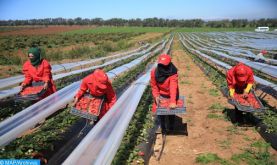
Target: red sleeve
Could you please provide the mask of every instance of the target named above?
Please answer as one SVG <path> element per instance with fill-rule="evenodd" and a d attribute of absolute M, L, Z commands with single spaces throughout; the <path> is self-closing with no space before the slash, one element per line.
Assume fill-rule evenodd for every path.
<path fill-rule="evenodd" d="M 32 77 L 29 72 L 29 67 L 27 62 L 23 65 L 23 69 L 22 70 L 25 78 L 23 82 L 23 83 L 27 85 L 31 83 L 32 81 Z"/>
<path fill-rule="evenodd" d="M 52 78 L 51 71 L 51 67 L 49 63 L 45 60 L 44 59 L 42 65 L 43 63 L 43 75 L 42 80 L 45 82 L 49 82 Z"/>
<path fill-rule="evenodd" d="M 248 73 L 249 77 L 247 81 L 247 84 L 254 84 L 254 75 L 253 70 L 249 68 L 249 69 Z"/>
<path fill-rule="evenodd" d="M 176 105 L 176 99 L 178 88 L 178 74 L 175 74 L 169 77 L 170 79 L 170 103 L 175 103 Z"/>
<path fill-rule="evenodd" d="M 114 91 L 112 86 L 110 81 L 107 86 L 107 93 L 106 94 L 108 106 L 109 108 L 107 109 L 109 109 L 115 104 L 116 100 L 116 96 L 115 91 Z"/>
<path fill-rule="evenodd" d="M 228 70 L 226 75 L 228 76 L 226 76 L 227 84 L 229 89 L 234 89 L 235 88 L 234 85 L 233 79 L 234 79 L 233 75 L 233 71 L 232 70 Z"/>
<path fill-rule="evenodd" d="M 82 97 L 87 90 L 88 88 L 87 84 L 85 80 L 86 79 L 83 79 L 81 84 L 80 88 L 75 97 L 79 99 L 81 98 L 79 97 Z"/>
<path fill-rule="evenodd" d="M 155 70 L 154 68 L 151 72 L 151 76 L 150 83 L 152 91 L 152 94 L 154 98 L 158 97 L 160 95 L 158 85 L 157 87 L 157 83 L 155 77 Z"/>

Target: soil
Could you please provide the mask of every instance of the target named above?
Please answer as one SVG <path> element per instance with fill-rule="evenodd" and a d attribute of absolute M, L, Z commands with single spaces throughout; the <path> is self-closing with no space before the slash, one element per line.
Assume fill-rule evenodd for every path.
<path fill-rule="evenodd" d="M 269 106 L 274 107 L 271 109 L 273 109 L 277 110 L 277 99 L 276 99 L 270 95 L 268 94 L 264 95 L 266 94 L 264 93 L 260 90 L 257 90 L 256 92 L 257 96 L 265 96 L 263 98 L 264 102 L 265 100 Z"/>
<path fill-rule="evenodd" d="M 94 28 L 96 26 L 85 26 L 75 25 L 71 26 L 59 25 L 50 25 L 48 26 L 34 26 L 28 27 L 28 28 L 23 26 L 23 27 L 18 29 L 17 27 L 16 29 L 9 31 L 4 31 L 0 32 L 0 36 L 15 35 L 41 35 L 54 34 L 69 31 L 75 30 L 82 29 Z"/>
<path fill-rule="evenodd" d="M 173 50 L 171 53 L 173 57 L 173 62 L 178 69 L 180 95 L 184 95 L 186 99 L 187 114 L 179 116 L 182 120 L 182 123 L 187 123 L 187 135 L 167 135 L 164 150 L 160 161 L 157 161 L 154 156 L 150 157 L 149 165 L 163 164 L 167 165 L 180 164 L 189 164 L 187 165 L 196 164 L 196 157 L 203 153 L 212 153 L 216 154 L 221 158 L 229 160 L 233 154 L 239 154 L 244 152 L 244 149 L 249 147 L 254 142 L 258 140 L 264 141 L 252 125 L 252 127 L 235 127 L 231 121 L 226 120 L 223 113 L 224 109 L 234 110 L 234 107 L 227 103 L 227 101 L 219 91 L 217 96 L 212 96 L 209 89 L 216 89 L 216 87 L 192 60 L 187 53 L 183 51 L 179 41 L 175 39 L 173 43 Z M 161 134 L 158 134 L 154 148 L 155 156 L 161 148 L 162 141 Z M 209 107 L 217 102 L 225 108 L 212 111 Z M 274 155 L 276 163 L 277 161 L 277 153 L 274 149 L 270 148 L 270 153 Z M 209 114 L 214 114 L 218 117 L 214 118 L 208 117 Z"/>

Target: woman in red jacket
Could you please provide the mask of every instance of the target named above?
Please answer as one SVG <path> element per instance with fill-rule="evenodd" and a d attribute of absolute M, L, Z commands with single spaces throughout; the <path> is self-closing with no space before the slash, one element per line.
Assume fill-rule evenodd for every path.
<path fill-rule="evenodd" d="M 231 98 L 234 98 L 235 94 L 235 93 L 244 95 L 242 96 L 244 97 L 248 97 L 248 95 L 254 83 L 254 77 L 253 70 L 249 67 L 245 65 L 242 63 L 238 63 L 238 64 L 227 71 L 227 78 L 226 76 L 227 84 L 229 89 L 229 93 Z M 241 111 L 237 110 L 237 108 L 236 107 L 235 113 L 236 119 L 239 123 L 243 122 L 243 115 Z"/>
<path fill-rule="evenodd" d="M 39 48 L 33 47 L 28 50 L 28 54 L 29 60 L 24 63 L 23 67 L 23 71 L 25 78 L 23 82 L 21 84 L 21 90 L 22 90 L 27 86 L 32 84 L 32 82 L 42 82 L 44 83 L 44 87 L 43 87 L 46 91 L 44 95 L 40 98 L 44 98 L 50 95 L 55 92 L 56 92 L 56 88 L 54 84 L 54 82 L 52 78 L 51 67 L 47 60 L 43 59 L 41 56 L 41 52 Z"/>
<path fill-rule="evenodd" d="M 108 78 L 108 77 L 103 70 L 97 69 L 94 72 L 83 79 L 81 84 L 80 89 L 76 95 L 73 104 L 73 106 L 75 106 L 79 99 L 89 90 L 89 93 L 93 96 L 99 97 L 104 96 L 105 98 L 105 100 L 99 115 L 99 119 L 101 119 L 110 108 L 115 104 L 116 100 L 116 96 L 115 92 L 112 87 L 111 83 Z"/>
<path fill-rule="evenodd" d="M 248 94 L 253 85 L 254 81 L 254 76 L 253 72 L 251 68 L 247 66 L 242 63 L 238 63 L 237 65 L 228 70 L 227 75 L 227 79 L 226 77 L 228 87 L 229 89 L 230 96 L 233 97 L 235 93 L 242 94 Z"/>
<path fill-rule="evenodd" d="M 171 61 L 171 57 L 167 54 L 163 54 L 159 56 L 158 62 L 158 66 L 151 71 L 151 78 L 150 82 L 152 90 L 152 94 L 154 99 L 152 110 L 153 113 L 156 113 L 157 103 L 158 105 L 160 101 L 160 97 L 169 98 L 170 102 L 169 107 L 172 108 L 176 108 L 176 103 L 178 99 L 179 95 L 178 82 L 178 78 L 177 69 Z M 161 124 L 162 133 L 166 133 L 165 118 L 166 116 L 162 115 L 158 116 Z M 168 115 L 169 119 L 169 125 L 170 123 L 169 129 L 172 130 L 174 129 L 174 123 L 175 115 Z"/>

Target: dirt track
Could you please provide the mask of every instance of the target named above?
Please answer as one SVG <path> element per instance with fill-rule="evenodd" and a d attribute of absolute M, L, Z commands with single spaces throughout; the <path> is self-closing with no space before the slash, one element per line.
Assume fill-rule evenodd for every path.
<path fill-rule="evenodd" d="M 255 142 L 260 140 L 264 141 L 256 131 L 254 127 L 237 127 L 225 118 L 223 111 L 226 110 L 233 110 L 232 106 L 228 104 L 226 100 L 219 91 L 215 92 L 216 87 L 212 83 L 197 66 L 193 62 L 191 58 L 184 52 L 179 42 L 175 38 L 173 45 L 173 50 L 171 53 L 173 57 L 173 63 L 178 67 L 180 95 L 186 96 L 187 114 L 180 116 L 183 123 L 187 123 L 187 135 L 167 135 L 164 151 L 160 161 L 157 161 L 155 157 L 152 156 L 149 164 L 153 165 L 160 164 L 172 165 L 174 164 L 187 165 L 196 164 L 196 157 L 205 153 L 212 153 L 216 154 L 221 158 L 228 160 L 235 154 L 239 154 L 244 152 L 246 148 L 248 148 Z M 161 135 L 158 135 L 154 149 L 155 154 L 157 154 L 161 147 Z M 270 147 L 270 151 L 275 157 L 275 161 L 276 163 L 277 152 Z M 210 108 L 213 104 L 214 108 Z"/>

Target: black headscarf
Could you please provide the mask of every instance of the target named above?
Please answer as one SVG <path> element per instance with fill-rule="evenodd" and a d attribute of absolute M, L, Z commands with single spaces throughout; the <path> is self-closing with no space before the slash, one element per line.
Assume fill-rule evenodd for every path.
<path fill-rule="evenodd" d="M 158 65 L 155 71 L 155 78 L 158 83 L 163 83 L 168 77 L 173 75 L 178 73 L 176 72 L 178 71 L 174 64 L 173 65 L 170 61 L 169 65 L 165 66 L 166 65 L 158 64 Z"/>

